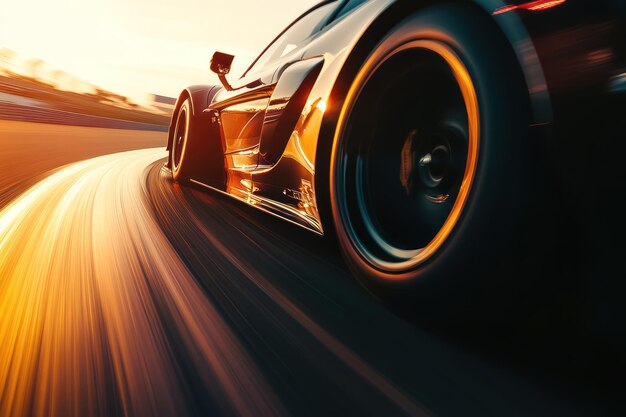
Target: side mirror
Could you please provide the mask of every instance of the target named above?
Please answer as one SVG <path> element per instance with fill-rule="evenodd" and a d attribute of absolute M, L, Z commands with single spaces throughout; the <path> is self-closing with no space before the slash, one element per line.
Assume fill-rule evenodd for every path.
<path fill-rule="evenodd" d="M 219 75 L 225 75 L 229 73 L 231 68 L 232 63 L 234 59 L 234 56 L 220 52 L 215 52 L 213 56 L 211 61 L 211 65 L 210 70 Z"/>
<path fill-rule="evenodd" d="M 233 89 L 227 81 L 225 76 L 230 72 L 232 63 L 234 59 L 234 56 L 220 52 L 215 52 L 212 58 L 210 67 L 211 71 L 217 74 L 219 79 L 222 84 L 228 91 L 232 91 Z"/>

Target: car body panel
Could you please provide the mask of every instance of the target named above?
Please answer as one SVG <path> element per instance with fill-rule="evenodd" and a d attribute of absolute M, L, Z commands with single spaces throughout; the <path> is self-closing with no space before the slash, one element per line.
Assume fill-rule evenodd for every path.
<path fill-rule="evenodd" d="M 209 85 L 193 85 L 186 88 L 179 96 L 174 108 L 178 109 L 181 104 L 185 99 L 189 98 L 191 101 L 192 116 L 197 116 L 202 113 L 209 103 L 213 100 L 213 96 L 221 90 L 221 86 Z M 172 139 L 171 135 L 172 135 L 177 118 L 173 117 L 170 121 L 168 140 L 166 149 L 170 150 Z"/>
<path fill-rule="evenodd" d="M 216 189 L 319 234 L 325 233 L 317 194 L 326 192 L 327 180 L 321 178 L 315 167 L 323 166 L 326 155 L 319 150 L 328 147 L 333 135 L 324 134 L 324 123 L 333 124 L 342 103 L 337 91 L 345 90 L 350 81 L 341 78 L 350 66 L 357 68 L 384 34 L 407 15 L 437 2 L 406 0 L 370 0 L 334 22 L 321 22 L 322 28 L 308 39 L 305 45 L 290 51 L 267 68 L 247 70 L 243 78 L 233 83 L 234 91 L 207 86 L 190 87 L 187 94 L 192 97 L 194 114 L 201 107 L 212 123 L 220 123 L 221 138 L 204 138 L 223 141 L 225 182 L 217 183 L 194 177 L 194 182 Z M 532 110 L 530 126 L 545 126 L 554 123 L 556 103 L 568 94 L 586 88 L 595 89 L 601 94 L 607 93 L 614 78 L 626 73 L 624 44 L 616 34 L 624 32 L 624 8 L 618 1 L 600 0 L 592 7 L 582 0 L 571 0 L 550 9 L 539 11 L 516 10 L 504 13 L 493 13 L 508 5 L 523 3 L 518 1 L 477 0 L 470 2 L 492 17 L 516 55 L 527 85 L 529 102 Z M 566 42 L 573 42 L 576 47 L 568 47 Z M 595 12 L 585 15 L 584 11 L 591 9 Z"/>
<path fill-rule="evenodd" d="M 272 94 L 268 107 L 263 120 L 259 150 L 262 160 L 261 165 L 269 167 L 277 162 L 284 149 L 303 110 L 307 100 L 323 66 L 324 60 L 321 56 L 301 60 L 289 66 L 281 75 Z"/>
<path fill-rule="evenodd" d="M 338 77 L 350 54 L 362 35 L 376 18 L 388 7 L 393 4 L 392 0 L 367 3 L 342 18 L 342 24 L 329 25 L 311 39 L 303 55 L 303 59 L 321 56 L 324 60 L 319 76 L 311 89 L 307 100 L 295 124 L 280 160 L 270 168 L 262 169 L 252 175 L 255 187 L 254 197 L 260 200 L 270 210 L 275 210 L 316 233 L 323 234 L 323 227 L 317 203 L 315 165 L 319 139 L 332 139 L 319 137 L 325 113 L 329 105 L 333 106 L 339 104 L 329 102 Z"/>

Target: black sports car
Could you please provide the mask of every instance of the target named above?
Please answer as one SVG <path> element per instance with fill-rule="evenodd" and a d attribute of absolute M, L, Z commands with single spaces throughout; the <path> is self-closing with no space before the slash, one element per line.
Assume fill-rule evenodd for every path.
<path fill-rule="evenodd" d="M 169 129 L 168 165 L 175 181 L 194 183 L 226 194 L 318 234 L 336 234 L 346 262 L 362 283 L 383 298 L 406 299 L 436 317 L 458 316 L 498 299 L 503 305 L 517 297 L 531 279 L 545 273 L 543 260 L 563 253 L 575 259 L 579 253 L 601 254 L 616 242 L 612 218 L 623 217 L 613 195 L 623 190 L 624 167 L 620 154 L 624 149 L 626 78 L 626 3 L 621 1 L 541 0 L 530 1 L 490 0 L 337 0 L 321 2 L 294 21 L 264 50 L 238 81 L 226 80 L 234 56 L 216 52 L 210 65 L 223 84 L 187 87 L 179 97 Z"/>

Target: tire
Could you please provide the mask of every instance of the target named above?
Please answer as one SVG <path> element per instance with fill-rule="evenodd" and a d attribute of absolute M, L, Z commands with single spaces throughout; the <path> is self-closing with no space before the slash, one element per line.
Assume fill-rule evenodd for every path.
<path fill-rule="evenodd" d="M 190 150 L 190 135 L 192 120 L 192 113 L 189 97 L 183 101 L 175 113 L 176 121 L 172 135 L 172 143 L 170 149 L 170 165 L 173 179 L 177 182 L 185 183 L 190 179 L 191 169 L 191 164 L 189 160 Z"/>
<path fill-rule="evenodd" d="M 363 64 L 348 93 L 340 114 L 332 150 L 330 168 L 331 207 L 340 248 L 349 267 L 365 287 L 395 308 L 409 311 L 421 320 L 443 324 L 501 319 L 522 295 L 518 291 L 526 285 L 522 258 L 530 256 L 526 247 L 529 205 L 533 187 L 528 135 L 529 109 L 527 89 L 513 53 L 488 16 L 470 6 L 455 4 L 444 4 L 425 9 L 403 20 L 377 46 Z"/>
<path fill-rule="evenodd" d="M 198 111 L 194 114 L 191 98 L 187 97 L 177 108 L 173 115 L 175 122 L 173 128 L 168 165 L 171 170 L 174 181 L 187 184 L 191 178 L 208 183 L 221 184 L 224 180 L 223 150 L 220 138 L 219 124 L 211 122 L 210 116 L 206 113 Z"/>

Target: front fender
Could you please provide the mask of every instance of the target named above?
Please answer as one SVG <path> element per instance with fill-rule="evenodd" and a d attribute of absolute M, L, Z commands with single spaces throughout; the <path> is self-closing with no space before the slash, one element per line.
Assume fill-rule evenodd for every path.
<path fill-rule="evenodd" d="M 212 85 L 194 85 L 188 87 L 182 91 L 177 100 L 170 122 L 168 133 L 168 140 L 166 150 L 170 151 L 172 142 L 172 136 L 175 122 L 178 110 L 182 102 L 188 98 L 191 100 L 192 117 L 196 118 L 201 116 L 204 109 L 208 107 L 216 93 L 223 88 L 222 86 Z"/>

